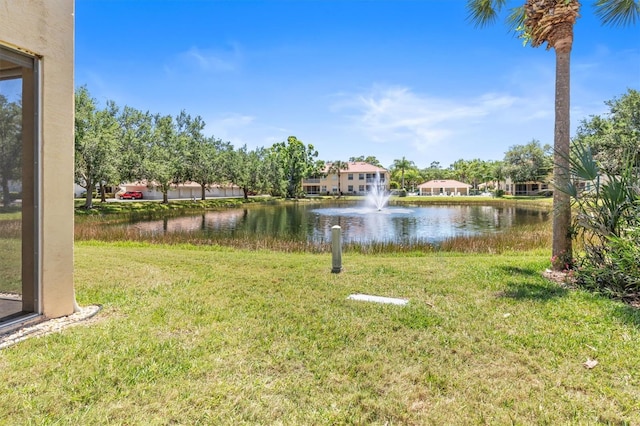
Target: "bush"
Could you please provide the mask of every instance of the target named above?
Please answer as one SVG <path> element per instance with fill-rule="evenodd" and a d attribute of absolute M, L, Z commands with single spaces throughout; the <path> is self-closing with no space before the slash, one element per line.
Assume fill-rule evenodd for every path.
<path fill-rule="evenodd" d="M 624 299 L 629 297 L 636 298 L 640 289 L 640 228 L 635 228 L 624 237 L 610 236 L 608 240 L 608 244 L 605 251 L 601 253 L 593 253 L 585 258 L 586 262 L 577 270 L 576 279 L 579 285 L 589 289 L 601 291 L 611 296 Z"/>
<path fill-rule="evenodd" d="M 501 189 L 498 189 L 493 192 L 493 196 L 496 198 L 500 198 L 504 197 L 505 193 L 505 191 Z"/>
<path fill-rule="evenodd" d="M 557 188 L 571 195 L 574 209 L 574 229 L 576 238 L 580 238 L 585 251 L 577 258 L 576 282 L 583 287 L 601 292 L 619 298 L 640 297 L 640 173 L 636 170 L 632 155 L 619 174 L 604 173 L 597 163 L 588 147 L 576 145 L 570 161 L 570 174 L 576 178 L 568 188 Z"/>

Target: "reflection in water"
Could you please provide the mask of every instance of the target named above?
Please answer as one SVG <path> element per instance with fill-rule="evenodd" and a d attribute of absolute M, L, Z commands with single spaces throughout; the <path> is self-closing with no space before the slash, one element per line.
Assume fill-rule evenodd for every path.
<path fill-rule="evenodd" d="M 388 207 L 380 211 L 355 205 L 327 206 L 327 204 L 296 203 L 276 205 L 253 205 L 240 209 L 210 212 L 201 215 L 133 222 L 122 226 L 133 228 L 142 233 L 152 235 L 179 232 L 199 235 L 205 238 L 216 235 L 240 238 L 244 236 L 260 236 L 322 243 L 331 241 L 331 227 L 338 224 L 342 229 L 342 238 L 345 243 L 355 242 L 362 243 L 380 242 L 411 243 L 416 242 L 437 243 L 449 238 L 499 232 L 511 227 L 544 222 L 549 219 L 549 212 L 514 207 L 474 206 L 457 205 L 451 206 L 427 206 L 406 208 Z"/>

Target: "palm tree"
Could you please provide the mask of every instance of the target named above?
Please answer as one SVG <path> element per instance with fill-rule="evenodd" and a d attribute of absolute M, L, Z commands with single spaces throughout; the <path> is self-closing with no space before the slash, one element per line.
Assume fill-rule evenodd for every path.
<path fill-rule="evenodd" d="M 573 42 L 573 28 L 580 11 L 580 3 L 576 0 L 525 0 L 524 4 L 511 10 L 507 18 L 507 23 L 535 48 L 547 42 L 547 49 L 553 48 L 556 54 L 554 154 L 554 186 L 561 188 L 569 187 L 570 121 L 570 54 Z M 570 196 L 556 189 L 553 200 L 554 206 L 552 256 L 554 269 L 559 270 L 564 268 L 566 264 L 571 264 L 572 252 L 571 217 Z M 640 15 L 640 0 L 594 0 L 595 14 L 600 17 L 604 24 L 622 25 L 633 24 Z M 470 20 L 480 27 L 493 23 L 508 0 L 468 0 L 467 5 Z"/>
<path fill-rule="evenodd" d="M 405 160 L 407 159 L 403 156 L 401 160 L 397 159 L 393 162 L 392 168 L 396 170 L 401 170 L 401 189 L 405 189 L 405 180 L 404 176 L 407 169 L 410 169 L 415 167 L 413 161 Z"/>
<path fill-rule="evenodd" d="M 340 176 L 340 172 L 343 170 L 348 170 L 349 166 L 348 162 L 346 162 L 338 160 L 330 163 L 327 171 L 329 175 L 330 174 L 334 174 L 337 176 L 338 180 L 338 196 L 340 197 L 342 193 L 341 191 L 341 187 L 340 183 L 341 181 Z"/>

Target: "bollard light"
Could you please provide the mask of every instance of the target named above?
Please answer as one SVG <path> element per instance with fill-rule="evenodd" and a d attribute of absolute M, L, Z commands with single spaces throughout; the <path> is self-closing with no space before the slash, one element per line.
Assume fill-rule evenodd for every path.
<path fill-rule="evenodd" d="M 341 227 L 337 225 L 332 227 L 332 237 L 331 241 L 332 247 L 332 273 L 340 273 L 342 270 L 342 257 L 341 234 Z"/>

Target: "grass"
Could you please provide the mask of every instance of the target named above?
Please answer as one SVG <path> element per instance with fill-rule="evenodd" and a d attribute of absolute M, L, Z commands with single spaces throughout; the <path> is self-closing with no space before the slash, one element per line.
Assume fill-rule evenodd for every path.
<path fill-rule="evenodd" d="M 22 249 L 21 242 L 22 228 L 19 211 L 9 213 L 0 213 L 0 293 L 21 293 L 21 281 L 22 277 L 21 264 Z"/>
<path fill-rule="evenodd" d="M 22 293 L 22 265 L 21 261 L 22 251 L 21 238 L 8 238 L 2 237 L 0 233 L 0 265 L 0 293 Z"/>
<path fill-rule="evenodd" d="M 75 237 L 77 241 L 90 241 L 94 240 L 112 242 L 124 241 L 151 242 L 155 244 L 173 244 L 218 245 L 241 249 L 258 250 L 265 249 L 288 253 L 292 252 L 331 253 L 331 242 L 319 242 L 301 241 L 294 238 L 270 237 L 247 232 L 243 235 L 211 235 L 206 238 L 188 231 L 149 235 L 134 229 L 100 226 L 104 222 L 100 221 L 86 221 L 76 224 Z M 516 228 L 511 228 L 499 233 L 457 237 L 450 238 L 437 245 L 422 241 L 410 241 L 406 243 L 388 242 L 359 243 L 355 242 L 343 244 L 343 251 L 348 253 L 353 252 L 365 254 L 427 252 L 500 253 L 516 250 L 543 249 L 551 244 L 551 230 L 548 222 L 535 225 L 523 225 Z"/>
<path fill-rule="evenodd" d="M 191 212 L 199 212 L 206 210 L 238 207 L 246 203 L 262 202 L 269 199 L 259 197 L 253 197 L 246 200 L 242 198 L 219 198 L 193 201 L 191 200 L 172 200 L 168 203 L 164 204 L 159 200 L 108 202 L 103 203 L 98 200 L 94 200 L 93 209 L 85 209 L 83 204 L 77 198 L 74 205 L 76 217 L 104 215 L 138 215 L 142 216 L 176 214 L 187 214 Z"/>
<path fill-rule="evenodd" d="M 0 423 L 15 424 L 536 424 L 640 424 L 640 313 L 622 304 L 580 291 L 568 291 L 542 278 L 540 272 L 549 265 L 546 250 L 484 254 L 424 253 L 365 255 L 351 253 L 343 256 L 345 272 L 331 275 L 331 257 L 327 254 L 248 251 L 216 246 L 166 245 L 131 242 L 77 242 L 76 247 L 76 294 L 81 305 L 100 303 L 104 307 L 93 324 L 30 340 L 0 352 Z M 405 307 L 344 300 L 351 292 L 408 298 L 411 302 Z M 582 367 L 588 357 L 600 362 L 593 370 Z"/>
<path fill-rule="evenodd" d="M 458 204 L 469 205 L 478 204 L 485 205 L 502 206 L 507 205 L 511 206 L 515 205 L 538 206 L 542 208 L 551 208 L 552 204 L 552 198 L 548 197 L 526 196 L 507 196 L 499 198 L 483 196 L 458 196 L 454 197 L 440 196 L 409 196 L 405 197 L 392 197 L 389 204 L 400 205 L 406 204 L 417 205 L 453 205 Z"/>

